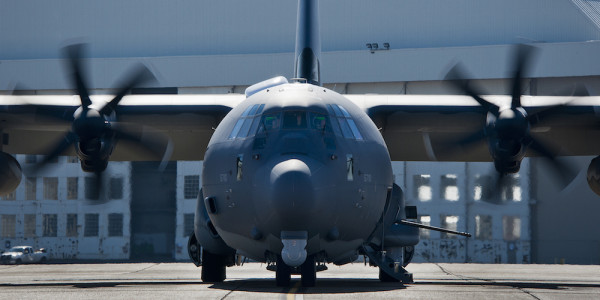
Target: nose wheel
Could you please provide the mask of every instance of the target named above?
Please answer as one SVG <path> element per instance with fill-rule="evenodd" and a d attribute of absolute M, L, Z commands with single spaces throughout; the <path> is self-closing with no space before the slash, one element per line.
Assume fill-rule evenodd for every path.
<path fill-rule="evenodd" d="M 314 255 L 310 255 L 300 267 L 293 268 L 285 264 L 280 256 L 278 256 L 276 264 L 276 285 L 282 287 L 286 287 L 290 285 L 292 273 L 301 275 L 301 283 L 303 287 L 311 287 L 315 286 L 316 280 L 316 275 L 317 269 L 316 264 L 316 260 Z"/>

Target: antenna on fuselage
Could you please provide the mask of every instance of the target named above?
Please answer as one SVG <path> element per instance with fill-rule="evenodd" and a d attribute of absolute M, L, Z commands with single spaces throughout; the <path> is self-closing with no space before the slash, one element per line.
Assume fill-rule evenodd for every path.
<path fill-rule="evenodd" d="M 319 22 L 319 5 L 318 0 L 299 0 L 298 6 L 296 40 L 295 57 L 295 68 L 294 77 L 306 79 L 309 84 L 320 85 L 320 66 L 321 46 Z"/>

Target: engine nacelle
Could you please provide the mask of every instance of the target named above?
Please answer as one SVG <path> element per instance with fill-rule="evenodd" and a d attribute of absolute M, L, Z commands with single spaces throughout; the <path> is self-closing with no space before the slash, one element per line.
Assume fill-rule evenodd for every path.
<path fill-rule="evenodd" d="M 86 142 L 79 141 L 76 146 L 76 153 L 81 162 L 81 167 L 84 172 L 103 172 L 106 168 L 114 147 L 114 143 L 111 139 L 107 140 L 103 138 L 95 138 L 85 141 Z"/>
<path fill-rule="evenodd" d="M 520 169 L 521 162 L 525 155 L 526 149 L 520 142 L 510 140 L 490 139 L 489 146 L 490 153 L 494 161 L 495 169 L 500 173 L 504 174 L 508 173 L 512 174 L 517 173 Z"/>
<path fill-rule="evenodd" d="M 8 194 L 12 192 L 17 188 L 21 181 L 22 175 L 22 170 L 20 165 L 16 159 L 11 155 L 0 151 L 0 195 L 4 195 Z"/>
<path fill-rule="evenodd" d="M 600 156 L 596 157 L 591 161 L 587 171 L 587 178 L 588 184 L 591 190 L 595 193 L 600 196 Z"/>

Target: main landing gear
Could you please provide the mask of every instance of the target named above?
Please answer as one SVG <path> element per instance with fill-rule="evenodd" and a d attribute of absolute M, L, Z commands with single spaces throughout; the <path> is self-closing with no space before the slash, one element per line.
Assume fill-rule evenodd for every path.
<path fill-rule="evenodd" d="M 303 287 L 311 287 L 315 286 L 316 280 L 316 275 L 317 269 L 316 260 L 314 255 L 309 255 L 303 264 L 298 267 L 293 268 L 285 264 L 280 256 L 277 257 L 276 268 L 276 282 L 277 286 L 286 287 L 290 285 L 291 277 L 292 273 L 301 275 L 301 283 Z"/>

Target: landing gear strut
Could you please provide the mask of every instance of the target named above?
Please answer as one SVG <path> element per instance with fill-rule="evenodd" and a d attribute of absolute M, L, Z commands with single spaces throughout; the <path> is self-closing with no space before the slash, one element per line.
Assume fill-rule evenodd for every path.
<path fill-rule="evenodd" d="M 276 285 L 282 287 L 286 287 L 290 285 L 291 275 L 291 267 L 290 267 L 284 263 L 280 255 L 277 257 L 276 268 Z"/>
<path fill-rule="evenodd" d="M 311 287 L 315 286 L 316 278 L 316 267 L 315 256 L 313 255 L 309 255 L 311 256 L 308 256 L 305 262 L 300 266 L 301 282 L 303 287 Z"/>
<path fill-rule="evenodd" d="M 276 285 L 282 287 L 286 287 L 290 285 L 291 279 L 291 274 L 301 274 L 301 283 L 303 287 L 311 287 L 315 286 L 316 280 L 316 274 L 317 270 L 316 259 L 314 255 L 309 255 L 303 264 L 298 267 L 291 267 L 284 263 L 280 256 L 278 256 L 275 269 L 276 273 Z"/>

